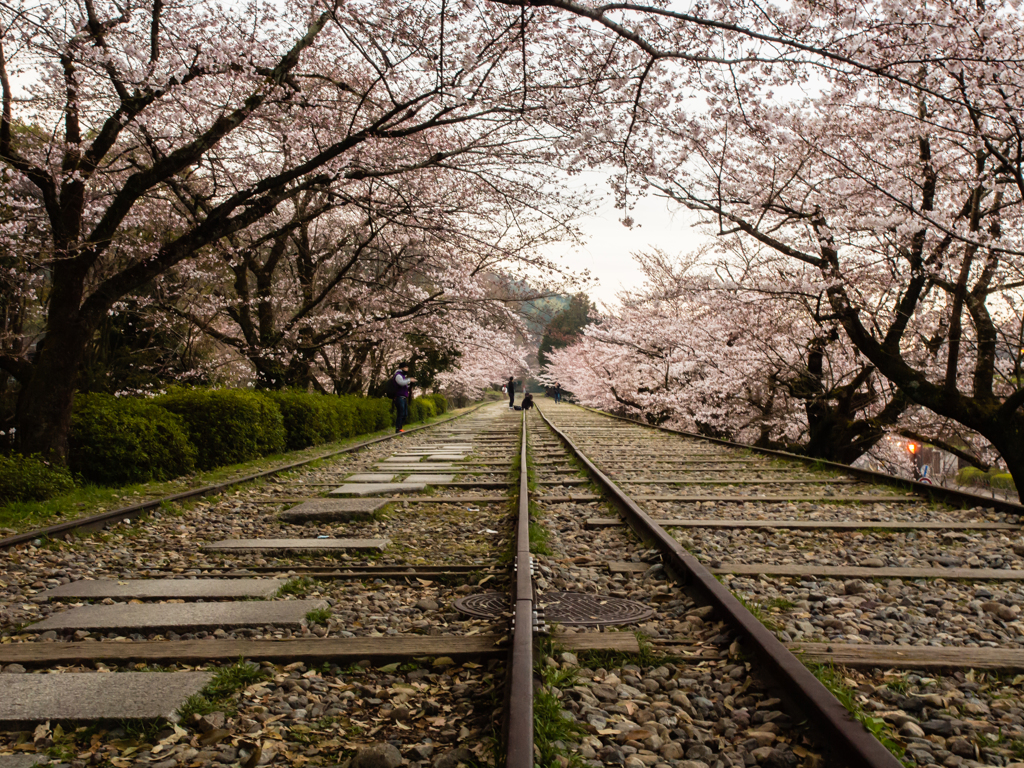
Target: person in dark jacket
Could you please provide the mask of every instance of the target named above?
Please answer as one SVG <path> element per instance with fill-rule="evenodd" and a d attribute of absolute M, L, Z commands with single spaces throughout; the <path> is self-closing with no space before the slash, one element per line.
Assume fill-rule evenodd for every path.
<path fill-rule="evenodd" d="M 506 385 L 507 391 L 509 395 L 509 409 L 514 409 L 515 393 L 515 384 L 514 379 L 511 375 Z"/>
<path fill-rule="evenodd" d="M 562 390 L 561 384 L 557 383 L 555 386 L 554 395 L 554 400 L 556 404 L 561 402 Z"/>
<path fill-rule="evenodd" d="M 533 407 L 534 403 L 533 397 L 531 393 L 526 393 L 523 398 L 521 406 L 522 410 L 526 411 Z"/>
<path fill-rule="evenodd" d="M 409 368 L 408 363 L 402 363 L 396 371 L 394 375 L 394 379 L 398 393 L 394 399 L 396 410 L 396 433 L 404 432 L 403 428 L 408 418 L 408 406 L 411 395 L 411 384 L 417 380 L 408 376 Z"/>

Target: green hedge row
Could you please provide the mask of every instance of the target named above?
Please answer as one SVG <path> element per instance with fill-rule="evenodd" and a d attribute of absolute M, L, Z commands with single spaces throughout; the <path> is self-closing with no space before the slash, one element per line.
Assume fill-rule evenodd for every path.
<path fill-rule="evenodd" d="M 297 391 L 263 393 L 238 389 L 177 389 L 154 399 L 117 398 L 99 394 L 78 396 L 72 423 L 70 467 L 74 472 L 88 481 L 112 486 L 175 477 L 195 471 L 251 460 L 260 456 L 332 442 L 384 429 L 393 424 L 394 416 L 390 400 L 355 396 L 330 396 Z M 420 421 L 447 411 L 447 402 L 442 395 L 430 395 L 412 400 L 410 422 Z"/>
<path fill-rule="evenodd" d="M 18 501 L 42 501 L 70 491 L 74 486 L 71 474 L 64 468 L 55 466 L 35 456 L 12 455 L 8 456 L 0 455 L 0 505 Z"/>

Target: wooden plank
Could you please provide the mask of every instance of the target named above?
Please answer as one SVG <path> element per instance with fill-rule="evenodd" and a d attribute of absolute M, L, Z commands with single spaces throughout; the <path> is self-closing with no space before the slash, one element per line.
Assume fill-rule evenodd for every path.
<path fill-rule="evenodd" d="M 859 496 L 783 495 L 763 496 L 725 496 L 703 495 L 635 495 L 634 500 L 659 501 L 743 503 L 748 502 L 780 503 L 791 502 L 855 503 L 891 503 L 895 502 L 926 503 L 926 499 L 919 496 L 910 496 L 906 495 L 896 496 L 869 495 Z"/>
<path fill-rule="evenodd" d="M 457 659 L 506 656 L 508 648 L 496 644 L 502 636 L 488 634 L 469 637 L 454 635 L 431 636 L 409 635 L 378 637 L 272 640 L 227 640 L 37 643 L 13 643 L 0 645 L 0 664 L 18 663 L 27 666 L 46 666 L 60 664 L 87 664 L 95 661 L 112 662 L 180 663 L 231 662 L 241 658 L 279 662 L 303 661 L 344 663 L 366 659 L 378 661 L 427 656 L 447 656 Z M 592 633 L 559 635 L 559 644 L 570 650 L 614 650 L 640 652 L 635 636 L 628 632 Z"/>
<path fill-rule="evenodd" d="M 640 649 L 638 641 L 634 633 L 626 631 L 627 632 L 589 632 L 569 634 L 559 634 L 552 636 L 554 643 L 564 649 L 571 651 L 602 650 L 619 651 L 626 653 L 639 653 Z"/>
<path fill-rule="evenodd" d="M 788 643 L 787 647 L 804 662 L 829 663 L 854 668 L 880 668 L 911 669 L 929 671 L 948 671 L 962 669 L 978 669 L 1017 673 L 1024 671 L 1024 649 L 998 648 L 874 645 L 833 643 Z"/>
<path fill-rule="evenodd" d="M 652 567 L 650 563 L 624 562 L 609 561 L 608 566 L 611 573 L 627 573 L 629 574 L 644 573 Z"/>
<path fill-rule="evenodd" d="M 486 496 L 472 497 L 468 496 L 464 497 L 460 496 L 447 497 L 437 496 L 425 496 L 421 497 L 410 497 L 395 500 L 404 504 L 409 503 L 458 504 L 483 504 L 509 502 L 514 497 L 504 496 Z"/>
<path fill-rule="evenodd" d="M 833 479 L 809 476 L 797 479 L 727 479 L 723 480 L 715 479 L 683 478 L 672 478 L 656 479 L 648 478 L 620 480 L 622 484 L 635 484 L 639 485 L 660 484 L 715 485 L 756 485 L 768 483 L 779 485 L 802 485 L 811 484 L 820 485 L 853 484 L 863 482 L 852 478 Z"/>
<path fill-rule="evenodd" d="M 590 494 L 572 494 L 568 495 L 547 495 L 538 497 L 534 500 L 538 502 L 547 503 L 582 502 L 589 501 L 596 501 L 601 500 L 601 496 Z"/>
<path fill-rule="evenodd" d="M 672 519 L 652 518 L 662 527 L 746 529 L 846 530 L 882 529 L 887 530 L 981 530 L 1022 531 L 1022 526 L 1007 523 L 979 522 L 916 522 L 866 521 L 768 520 L 712 519 Z M 622 518 L 591 518 L 586 521 L 587 527 L 594 528 L 626 525 Z"/>
<path fill-rule="evenodd" d="M 811 576 L 831 578 L 889 578 L 912 579 L 932 578 L 999 581 L 1024 581 L 1024 570 L 967 568 L 923 567 L 879 567 L 798 565 L 792 564 L 778 565 L 767 563 L 752 563 L 750 564 L 723 564 L 719 567 L 708 569 L 714 574 L 758 575 L 765 574 L 784 576 Z"/>

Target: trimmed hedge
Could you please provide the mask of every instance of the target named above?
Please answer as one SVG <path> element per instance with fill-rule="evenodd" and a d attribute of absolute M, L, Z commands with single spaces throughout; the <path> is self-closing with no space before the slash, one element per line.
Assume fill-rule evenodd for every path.
<path fill-rule="evenodd" d="M 338 418 L 330 398 L 317 394 L 294 390 L 267 393 L 276 404 L 281 412 L 286 433 L 286 445 L 289 450 L 297 450 L 339 439 Z"/>
<path fill-rule="evenodd" d="M 71 436 L 70 468 L 85 480 L 106 485 L 118 485 L 177 477 L 194 471 L 245 461 L 285 450 L 297 450 L 391 428 L 394 423 L 394 413 L 389 399 L 324 395 L 295 390 L 266 393 L 243 389 L 196 389 L 176 389 L 156 399 L 118 398 L 103 394 L 83 394 L 76 397 Z M 410 404 L 410 422 L 419 422 L 448 411 L 448 402 L 441 394 L 416 397 Z M 52 487 L 70 488 L 70 474 L 39 463 L 68 480 L 53 479 Z M 39 468 L 25 471 L 26 478 L 46 475 Z"/>
<path fill-rule="evenodd" d="M 287 436 L 281 411 L 271 397 L 249 390 L 235 389 L 206 390 L 202 389 L 180 389 L 171 392 L 154 400 L 159 406 L 179 415 L 183 420 L 190 439 L 196 449 L 198 467 L 204 470 L 227 464 L 239 463 L 285 450 Z"/>
<path fill-rule="evenodd" d="M 91 482 L 108 485 L 120 485 L 157 479 L 168 479 L 190 473 L 195 469 L 196 450 L 190 441 L 182 419 L 150 400 L 131 398 L 118 398 L 104 394 L 89 394 L 76 396 L 71 428 L 69 465 L 72 470 Z"/>
<path fill-rule="evenodd" d="M 74 483 L 70 472 L 66 469 L 52 465 L 37 456 L 28 456 L 15 454 L 8 456 L 0 455 L 0 503 L 4 504 L 22 501 L 43 501 L 66 493 L 73 489 Z"/>

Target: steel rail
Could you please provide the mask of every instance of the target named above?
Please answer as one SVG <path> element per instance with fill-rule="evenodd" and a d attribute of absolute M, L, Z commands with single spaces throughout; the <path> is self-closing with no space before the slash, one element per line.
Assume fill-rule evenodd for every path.
<path fill-rule="evenodd" d="M 519 496 L 515 538 L 515 570 L 512 588 L 513 622 L 507 688 L 506 768 L 532 768 L 534 763 L 533 698 L 533 644 L 534 602 L 529 532 L 529 485 L 527 459 L 527 430 L 526 411 L 522 411 Z"/>
<path fill-rule="evenodd" d="M 6 549 L 40 538 L 49 538 L 79 531 L 100 530 L 111 522 L 134 519 L 162 505 L 220 493 L 232 487 L 292 470 L 313 462 L 360 450 L 384 441 L 396 439 L 407 434 L 436 427 L 473 413 L 489 403 L 484 402 L 469 410 L 434 423 L 411 428 L 401 433 L 385 435 L 300 461 L 234 479 L 218 484 L 206 486 L 150 500 L 88 517 L 72 520 L 35 530 L 13 535 L 0 539 L 0 549 Z"/>
<path fill-rule="evenodd" d="M 797 461 L 847 473 L 857 477 L 888 485 L 908 487 L 918 493 L 926 495 L 931 499 L 959 504 L 968 502 L 973 506 L 991 507 L 1000 511 L 1019 516 L 1024 516 L 1024 505 L 1005 500 L 985 497 L 980 495 L 919 482 L 867 469 L 859 468 L 844 464 L 778 450 L 757 447 L 722 439 L 645 423 L 639 420 L 580 405 L 575 405 L 583 410 L 636 425 L 669 433 L 785 459 Z"/>
<path fill-rule="evenodd" d="M 763 663 L 775 680 L 782 684 L 794 703 L 817 728 L 822 741 L 839 763 L 855 768 L 902 768 L 902 764 L 860 723 L 853 719 L 845 708 L 775 636 L 741 604 L 739 600 L 592 462 L 565 433 L 553 424 L 538 406 L 538 413 L 621 508 L 631 528 L 645 541 L 652 542 L 661 553 L 664 563 L 683 583 L 715 607 L 717 613 L 741 632 L 756 657 Z"/>

